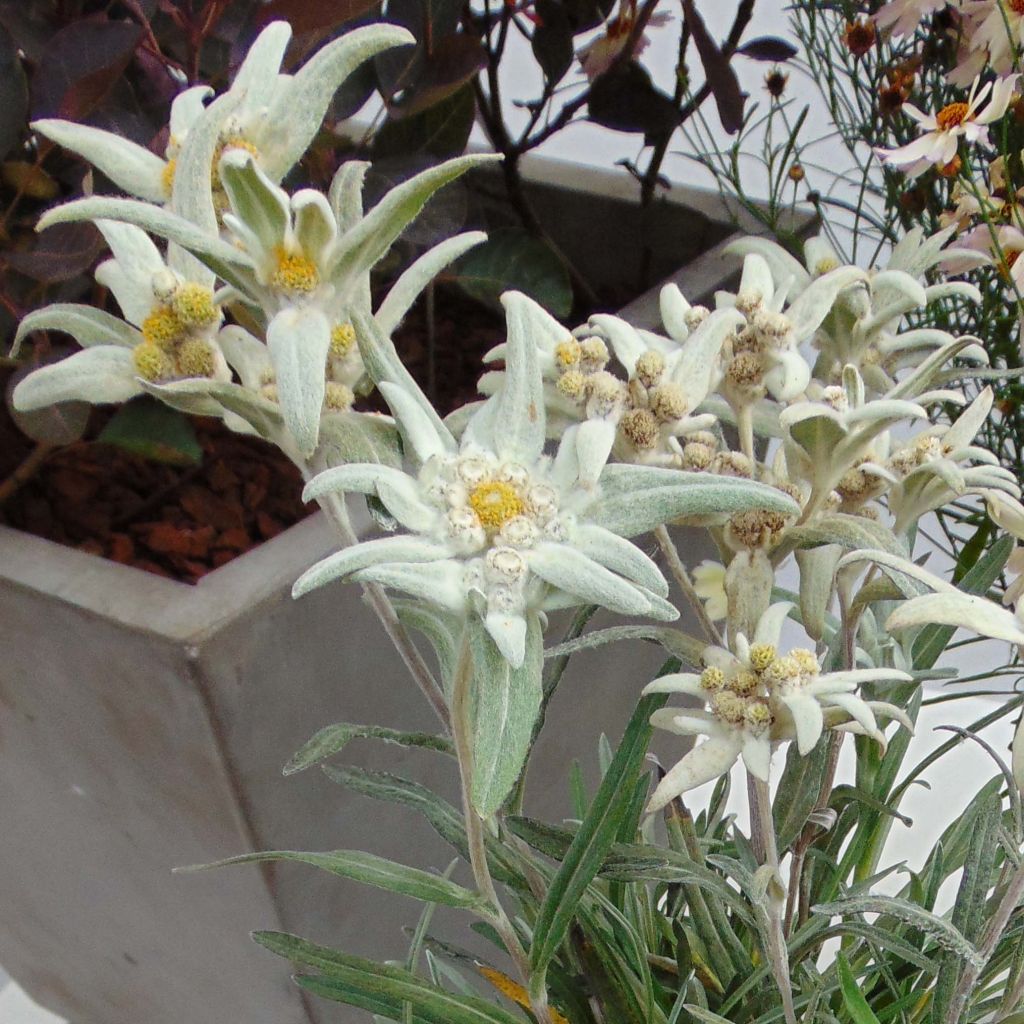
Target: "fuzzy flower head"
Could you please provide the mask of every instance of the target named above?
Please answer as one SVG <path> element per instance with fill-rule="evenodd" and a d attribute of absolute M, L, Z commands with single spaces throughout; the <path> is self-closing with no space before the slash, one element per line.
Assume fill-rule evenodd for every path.
<path fill-rule="evenodd" d="M 909 726 L 901 712 L 890 705 L 861 699 L 855 692 L 862 683 L 912 680 L 906 673 L 886 667 L 822 673 L 817 656 L 806 648 L 793 648 L 783 655 L 779 646 L 781 628 L 792 607 L 788 602 L 771 605 L 759 619 L 752 641 L 738 633 L 733 652 L 720 647 L 708 647 L 701 658 L 706 666 L 702 673 L 680 673 L 663 676 L 647 686 L 643 693 L 679 693 L 705 701 L 704 710 L 665 708 L 654 713 L 651 724 L 679 735 L 708 737 L 680 760 L 664 777 L 648 804 L 648 812 L 656 811 L 681 794 L 725 774 L 739 758 L 753 776 L 768 782 L 772 749 L 781 742 L 795 741 L 801 755 L 811 752 L 826 726 L 869 735 L 884 744 L 885 739 L 877 723 L 876 714 L 899 719 Z"/>
<path fill-rule="evenodd" d="M 622 614 L 674 619 L 678 612 L 665 600 L 668 586 L 651 560 L 606 524 L 600 489 L 581 482 L 577 431 L 568 431 L 554 458 L 544 455 L 545 420 L 534 333 L 550 330 L 553 322 L 535 303 L 516 292 L 503 296 L 510 324 L 503 387 L 475 412 L 458 443 L 412 384 L 380 383 L 380 390 L 391 406 L 418 468 L 409 474 L 380 465 L 348 465 L 324 472 L 307 487 L 307 499 L 338 489 L 373 494 L 410 533 L 366 542 L 335 554 L 312 568 L 295 584 L 298 595 L 341 575 L 402 590 L 458 616 L 478 614 L 502 655 L 515 667 L 523 663 L 529 619 L 548 609 L 592 601 Z"/>
<path fill-rule="evenodd" d="M 185 274 L 194 267 L 173 258 L 168 262 L 144 232 L 130 225 L 101 220 L 96 223 L 114 255 L 96 268 L 96 280 L 110 290 L 123 313 L 123 320 L 88 306 L 57 304 L 29 314 L 19 326 L 14 350 L 31 331 L 53 329 L 70 333 L 82 343 L 84 350 L 58 362 L 38 368 L 21 382 L 14 393 L 17 408 L 30 410 L 61 401 L 80 400 L 99 404 L 121 402 L 142 393 L 151 385 L 190 380 L 225 381 L 232 377 L 219 343 L 223 316 L 213 288 L 214 278 L 200 267 L 192 279 Z"/>
<path fill-rule="evenodd" d="M 961 138 L 968 143 L 988 142 L 988 130 L 986 126 L 1004 116 L 1019 75 L 1013 74 L 982 85 L 978 77 L 972 84 L 966 101 L 958 101 L 948 104 L 933 114 L 926 113 L 907 102 L 903 107 L 909 115 L 924 131 L 917 139 L 907 145 L 892 149 L 880 149 L 876 151 L 887 165 L 902 169 L 909 178 L 915 178 L 930 167 L 945 168 L 954 163 Z"/>

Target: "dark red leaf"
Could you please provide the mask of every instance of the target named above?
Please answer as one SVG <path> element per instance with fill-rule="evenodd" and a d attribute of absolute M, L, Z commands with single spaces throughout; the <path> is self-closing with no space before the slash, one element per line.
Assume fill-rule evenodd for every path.
<path fill-rule="evenodd" d="M 618 131 L 642 133 L 646 136 L 658 137 L 673 130 L 679 122 L 679 112 L 670 97 L 655 88 L 647 71 L 634 61 L 614 68 L 596 78 L 590 87 L 588 109 L 590 119 L 603 126 Z"/>
<path fill-rule="evenodd" d="M 538 0 L 535 7 L 539 22 L 533 33 L 531 43 L 534 56 L 544 73 L 546 79 L 551 83 L 556 83 L 562 79 L 571 66 L 574 54 L 572 29 L 569 18 L 563 5 L 554 0 Z"/>
<path fill-rule="evenodd" d="M 399 119 L 417 114 L 452 96 L 471 80 L 484 65 L 485 55 L 479 38 L 465 33 L 457 33 L 435 41 L 432 51 L 423 61 L 414 84 L 400 94 L 400 100 L 390 105 L 389 114 L 392 118 Z"/>
<path fill-rule="evenodd" d="M 361 17 L 379 6 L 379 0 L 297 0 L 270 0 L 258 13 L 256 20 L 257 26 L 263 26 L 275 20 L 287 20 L 297 35 L 332 29 Z"/>
<path fill-rule="evenodd" d="M 714 97 L 722 125 L 727 133 L 732 134 L 738 131 L 742 125 L 745 97 L 740 88 L 736 74 L 709 33 L 692 0 L 682 0 L 684 17 L 700 56 L 708 84 Z"/>
<path fill-rule="evenodd" d="M 101 102 L 126 69 L 143 34 L 140 26 L 127 22 L 84 19 L 68 24 L 51 37 L 41 60 L 47 74 L 36 76 L 33 83 L 33 118 L 57 116 L 73 120 L 82 120 Z"/>
<path fill-rule="evenodd" d="M 88 223 L 58 225 L 48 228 L 38 236 L 32 250 L 12 250 L 5 252 L 3 257 L 9 267 L 41 283 L 50 284 L 69 280 L 88 270 L 103 249 L 103 240 L 96 228 Z"/>
<path fill-rule="evenodd" d="M 737 52 L 754 60 L 779 63 L 787 61 L 797 54 L 797 48 L 787 41 L 778 37 L 762 36 L 751 40 L 739 47 Z"/>

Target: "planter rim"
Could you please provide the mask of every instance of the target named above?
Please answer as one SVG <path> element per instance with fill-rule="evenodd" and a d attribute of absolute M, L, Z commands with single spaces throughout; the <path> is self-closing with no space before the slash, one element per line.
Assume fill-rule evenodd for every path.
<path fill-rule="evenodd" d="M 317 512 L 203 577 L 195 584 L 183 583 L 0 525 L 0 582 L 55 597 L 98 617 L 115 620 L 125 627 L 176 642 L 197 644 L 236 618 L 273 597 L 315 561 L 334 550 L 333 535 L 322 512 Z M 743 209 L 738 210 L 738 229 L 622 308 L 620 313 L 642 328 L 656 328 L 660 322 L 658 295 L 663 285 L 674 281 L 693 302 L 704 298 L 740 266 L 739 258 L 725 255 L 724 248 L 735 239 L 756 230 L 757 222 Z M 627 201 L 636 199 L 635 182 L 623 172 L 530 153 L 521 160 L 525 180 Z M 725 224 L 722 198 L 716 190 L 675 183 L 664 194 L 670 204 L 690 208 L 716 223 Z M 371 522 L 363 505 L 350 502 L 350 514 L 358 531 Z M 813 213 L 799 209 L 792 216 L 801 227 L 814 221 Z"/>

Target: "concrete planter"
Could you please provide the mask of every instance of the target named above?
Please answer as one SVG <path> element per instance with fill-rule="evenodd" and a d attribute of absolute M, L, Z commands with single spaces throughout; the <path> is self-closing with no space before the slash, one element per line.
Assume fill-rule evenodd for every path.
<path fill-rule="evenodd" d="M 77 1024 L 312 1024 L 363 1019 L 347 1007 L 307 1003 L 289 981 L 287 967 L 245 940 L 252 928 L 285 928 L 379 959 L 404 955 L 402 925 L 414 922 L 417 906 L 298 866 L 235 869 L 199 875 L 171 875 L 171 868 L 257 849 L 365 849 L 421 866 L 444 866 L 453 854 L 417 816 L 358 800 L 317 773 L 283 779 L 279 767 L 315 730 L 334 721 L 377 723 L 408 729 L 431 729 L 434 723 L 356 588 L 330 587 L 295 604 L 288 595 L 294 578 L 334 545 L 324 517 L 315 516 L 189 587 L 0 527 L 0 870 L 0 963 L 39 1003 Z M 591 767 L 600 731 L 616 739 L 637 697 L 635 683 L 662 661 L 659 649 L 635 646 L 584 654 L 554 701 L 538 758 L 551 778 L 563 779 L 573 757 Z M 562 218 L 579 257 L 606 250 L 610 232 L 630 236 L 633 205 L 614 196 L 634 192 L 624 176 L 536 160 L 527 173 L 563 190 L 566 211 L 600 204 L 600 216 L 566 213 Z M 704 255 L 673 275 L 690 299 L 701 299 L 725 283 L 738 267 L 719 258 L 734 229 L 722 222 L 718 196 L 678 188 L 663 212 L 665 230 L 702 234 Z M 346 759 L 416 779 L 456 800 L 455 772 L 444 756 L 362 743 Z M 537 791 L 529 811 L 556 819 L 568 810 L 565 792 Z M 626 313 L 648 326 L 657 322 L 656 292 L 632 303 Z"/>

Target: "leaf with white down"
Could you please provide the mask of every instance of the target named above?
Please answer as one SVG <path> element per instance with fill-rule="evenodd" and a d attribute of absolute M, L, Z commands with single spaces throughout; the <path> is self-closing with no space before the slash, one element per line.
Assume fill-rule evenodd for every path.
<path fill-rule="evenodd" d="M 276 382 L 282 414 L 301 454 L 309 457 L 317 447 L 320 420 L 325 393 L 325 366 L 331 342 L 331 328 L 324 314 L 315 306 L 285 309 L 275 316 L 267 329 L 267 344 L 276 375 Z"/>
<path fill-rule="evenodd" d="M 431 457 L 454 453 L 454 445 L 447 443 L 449 439 L 447 435 L 439 435 L 433 423 L 413 396 L 398 385 L 383 381 L 379 386 L 380 392 L 388 403 L 398 423 L 407 450 L 414 452 L 419 462 L 424 465 Z"/>
<path fill-rule="evenodd" d="M 501 158 L 488 154 L 482 154 L 457 158 L 444 162 L 417 175 L 391 189 L 363 218 L 341 236 L 338 242 L 339 256 L 330 272 L 331 279 L 341 289 L 349 287 L 382 259 L 395 241 L 420 213 L 427 202 L 437 191 L 472 168 Z"/>
<path fill-rule="evenodd" d="M 120 188 L 132 195 L 154 203 L 162 204 L 169 198 L 164 186 L 165 161 L 147 149 L 111 132 L 60 119 L 41 119 L 31 123 L 30 127 L 52 141 L 84 158 Z"/>
<path fill-rule="evenodd" d="M 294 226 L 295 234 L 304 255 L 319 265 L 326 261 L 328 250 L 337 238 L 337 224 L 327 199 L 318 191 L 311 189 L 302 189 L 293 195 L 291 205 L 294 215 Z"/>
<path fill-rule="evenodd" d="M 445 446 L 455 450 L 456 446 L 454 438 L 400 359 L 392 341 L 373 318 L 357 310 L 352 310 L 351 315 L 362 360 L 369 376 L 378 387 L 385 383 L 395 384 L 414 400 L 433 425 L 435 432 L 443 439 Z"/>
<path fill-rule="evenodd" d="M 935 624 L 960 627 L 984 636 L 1024 646 L 1024 625 L 1011 611 L 981 597 L 956 591 L 923 595 L 910 599 L 895 610 L 886 622 L 886 630 L 896 632 L 907 628 Z"/>
<path fill-rule="evenodd" d="M 335 174 L 329 188 L 328 199 L 340 231 L 344 232 L 356 224 L 363 216 L 363 189 L 366 176 L 371 167 L 369 161 L 345 160 Z"/>
<path fill-rule="evenodd" d="M 453 560 L 429 563 L 398 563 L 369 567 L 353 574 L 352 579 L 359 582 L 375 582 L 386 588 L 400 591 L 456 613 L 462 614 L 466 613 L 466 592 L 463 567 Z"/>
<path fill-rule="evenodd" d="M 403 535 L 366 541 L 337 552 L 318 562 L 299 577 L 292 589 L 292 598 L 298 598 L 313 590 L 339 579 L 350 576 L 356 571 L 381 563 L 422 563 L 442 560 L 447 557 L 447 552 L 442 545 L 413 536 Z"/>
<path fill-rule="evenodd" d="M 270 23 L 259 34 L 249 49 L 232 82 L 230 91 L 241 96 L 246 107 L 250 110 L 256 110 L 267 105 L 274 95 L 280 70 L 292 35 L 292 29 L 288 22 L 279 20 Z"/>
<path fill-rule="evenodd" d="M 787 495 L 772 487 L 752 481 L 733 478 L 718 478 L 680 472 L 678 476 L 689 478 L 673 486 L 656 486 L 641 488 L 635 493 L 618 493 L 603 498 L 588 509 L 588 520 L 623 537 L 636 536 L 664 523 L 679 520 L 698 520 L 703 523 L 722 523 L 739 513 L 759 509 L 794 517 L 800 514 L 799 506 Z"/>
<path fill-rule="evenodd" d="M 209 234 L 185 219 L 165 209 L 135 200 L 95 197 L 69 202 L 46 212 L 37 224 L 37 230 L 41 231 L 55 224 L 108 219 L 135 225 L 158 236 L 179 244 L 197 256 L 220 277 L 246 291 L 249 280 L 246 271 L 251 264 L 247 257 L 235 247 L 213 234 Z"/>
<path fill-rule="evenodd" d="M 420 294 L 440 272 L 470 249 L 487 240 L 486 232 L 472 231 L 455 236 L 433 247 L 417 259 L 401 274 L 375 312 L 374 316 L 383 333 L 392 334 Z"/>
<path fill-rule="evenodd" d="M 594 603 L 625 615 L 650 615 L 651 603 L 641 589 L 607 569 L 579 551 L 565 545 L 542 542 L 525 554 L 531 571 L 550 584 L 589 603 Z"/>
<path fill-rule="evenodd" d="M 102 310 L 87 305 L 70 303 L 57 303 L 29 313 L 19 323 L 10 355 L 16 359 L 25 338 L 36 331 L 57 331 L 71 335 L 84 348 L 102 345 L 118 346 L 131 349 L 142 340 L 140 332 L 124 321 Z"/>
<path fill-rule="evenodd" d="M 785 311 L 785 315 L 793 324 L 794 332 L 799 342 L 808 339 L 824 320 L 842 292 L 865 280 L 867 275 L 860 268 L 848 266 L 831 271 L 813 281 Z"/>
<path fill-rule="evenodd" d="M 468 627 L 475 696 L 471 788 L 471 798 L 475 811 L 486 820 L 501 807 L 523 769 L 542 702 L 543 643 L 539 619 L 534 613 L 528 616 L 525 640 L 525 654 L 519 667 L 513 667 L 497 647 L 487 629 L 472 619 Z"/>
<path fill-rule="evenodd" d="M 281 139 L 268 156 L 266 170 L 278 179 L 284 176 L 303 155 L 319 130 L 332 100 L 339 87 L 361 64 L 383 51 L 399 46 L 414 43 L 415 39 L 406 29 L 390 24 L 376 24 L 348 31 L 316 52 L 296 73 L 286 88 L 279 88 L 274 91 L 274 101 L 267 114 L 268 124 L 280 126 Z"/>
<path fill-rule="evenodd" d="M 337 492 L 351 492 L 377 496 L 395 518 L 410 530 L 429 530 L 436 522 L 437 512 L 421 501 L 416 483 L 404 472 L 386 465 L 355 464 L 335 467 L 319 474 L 307 484 L 303 494 L 303 501 L 317 500 L 324 495 Z"/>
<path fill-rule="evenodd" d="M 663 598 L 669 595 L 669 587 L 657 565 L 635 545 L 601 527 L 588 523 L 577 524 L 573 537 L 573 545 L 586 555 L 606 568 L 642 586 Z"/>
<path fill-rule="evenodd" d="M 729 243 L 724 250 L 726 254 L 744 257 L 750 254 L 758 254 L 768 265 L 774 280 L 780 282 L 790 279 L 793 283 L 793 294 L 797 294 L 809 284 L 812 279 L 806 268 L 792 255 L 776 243 L 759 236 L 748 236 Z"/>
<path fill-rule="evenodd" d="M 77 400 L 98 404 L 121 403 L 143 392 L 135 373 L 131 351 L 126 348 L 103 345 L 78 352 L 58 362 L 35 369 L 14 388 L 13 401 L 15 409 L 25 412 L 63 402 Z"/>
<path fill-rule="evenodd" d="M 261 248 L 266 251 L 271 251 L 283 242 L 290 219 L 289 200 L 287 194 L 270 179 L 256 164 L 251 153 L 241 148 L 227 151 L 220 161 L 220 173 L 222 182 L 230 200 L 233 213 L 258 240 Z"/>

